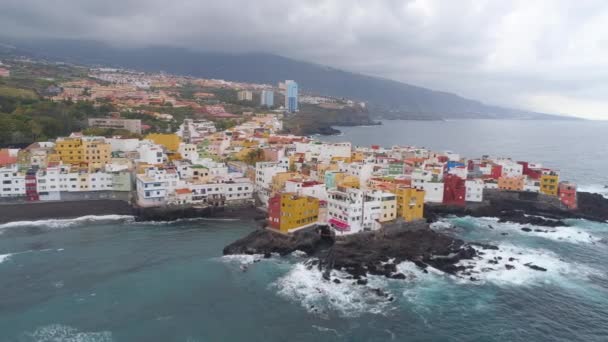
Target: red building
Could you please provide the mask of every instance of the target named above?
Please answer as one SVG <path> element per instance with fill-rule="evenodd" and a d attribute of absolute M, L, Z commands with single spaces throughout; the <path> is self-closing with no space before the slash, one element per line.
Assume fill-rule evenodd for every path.
<path fill-rule="evenodd" d="M 500 165 L 492 165 L 491 173 L 490 177 L 497 180 L 502 176 L 502 166 Z"/>
<path fill-rule="evenodd" d="M 577 209 L 577 191 L 576 184 L 572 183 L 564 182 L 559 183 L 558 194 L 560 201 L 570 209 Z"/>
<path fill-rule="evenodd" d="M 443 204 L 452 205 L 465 206 L 465 197 L 466 191 L 465 180 L 455 175 L 447 174 L 444 178 L 444 187 Z"/>
<path fill-rule="evenodd" d="M 28 201 L 38 201 L 39 199 L 39 195 L 37 191 L 36 171 L 32 170 L 28 170 L 25 179 L 26 197 Z"/>
<path fill-rule="evenodd" d="M 530 170 L 529 163 L 527 162 L 518 161 L 517 163 L 521 165 L 522 165 L 522 173 L 532 179 L 540 179 L 541 175 L 541 172 L 531 169 Z"/>
<path fill-rule="evenodd" d="M 280 230 L 281 203 L 281 195 L 277 194 L 269 199 L 268 204 L 268 223 L 270 227 L 275 229 Z"/>

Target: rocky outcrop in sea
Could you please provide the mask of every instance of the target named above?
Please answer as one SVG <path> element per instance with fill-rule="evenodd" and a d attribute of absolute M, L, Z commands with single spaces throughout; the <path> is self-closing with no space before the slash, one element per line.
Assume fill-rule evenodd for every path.
<path fill-rule="evenodd" d="M 476 254 L 475 249 L 461 240 L 431 230 L 426 222 L 421 221 L 413 223 L 400 223 L 377 231 L 336 237 L 329 234 L 329 227 L 322 226 L 288 235 L 264 229 L 257 230 L 225 247 L 223 251 L 224 255 L 235 254 L 261 254 L 268 256 L 273 253 L 287 255 L 296 251 L 302 251 L 315 260 L 308 265 L 312 267 L 318 267 L 319 271 L 324 273 L 324 277 L 329 280 L 329 274 L 333 269 L 344 271 L 363 284 L 365 275 L 379 275 L 402 280 L 406 276 L 398 272 L 396 266 L 403 261 L 411 261 L 421 268 L 433 267 L 447 273 L 454 274 L 465 269 L 457 265 L 461 259 L 472 259 Z"/>

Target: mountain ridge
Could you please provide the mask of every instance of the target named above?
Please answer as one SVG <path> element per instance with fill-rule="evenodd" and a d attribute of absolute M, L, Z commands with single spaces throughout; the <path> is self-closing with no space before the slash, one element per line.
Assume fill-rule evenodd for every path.
<path fill-rule="evenodd" d="M 345 71 L 337 68 L 292 59 L 272 54 L 260 52 L 237 54 L 198 51 L 186 48 L 159 46 L 128 48 L 115 47 L 107 44 L 93 41 L 63 40 L 47 40 L 43 41 L 4 41 L 15 47 L 13 53 L 28 56 L 68 62 L 78 64 L 112 66 L 150 72 L 164 71 L 174 74 L 256 83 L 274 84 L 285 79 L 295 79 L 303 91 L 315 94 L 349 98 L 355 100 L 367 102 L 376 118 L 389 119 L 473 119 L 477 118 L 506 119 L 550 119 L 569 120 L 578 118 L 533 112 L 490 105 L 474 100 L 467 99 L 459 95 L 443 91 L 434 90 L 388 79 Z"/>

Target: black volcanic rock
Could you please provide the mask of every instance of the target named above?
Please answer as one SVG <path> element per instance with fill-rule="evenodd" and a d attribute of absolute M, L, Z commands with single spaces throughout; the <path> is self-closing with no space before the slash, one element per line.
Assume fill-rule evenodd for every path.
<path fill-rule="evenodd" d="M 281 255 L 287 255 L 297 250 L 305 252 L 309 255 L 316 253 L 319 249 L 330 246 L 333 241 L 323 238 L 317 231 L 311 230 L 297 232 L 291 235 L 282 234 L 263 229 L 260 229 L 255 231 L 243 238 L 225 247 L 223 251 L 223 255 L 236 254 L 262 254 L 267 255 L 271 253 L 277 253 Z"/>
<path fill-rule="evenodd" d="M 540 271 L 544 272 L 548 270 L 547 269 L 530 263 L 529 263 L 524 264 L 524 265 L 534 270 Z"/>
<path fill-rule="evenodd" d="M 266 230 L 258 230 L 224 248 L 224 254 L 253 254 L 276 253 L 286 255 L 296 250 L 300 250 L 319 259 L 318 264 L 314 262 L 306 263 L 311 267 L 317 267 L 323 274 L 324 279 L 331 280 L 330 271 L 336 269 L 346 271 L 359 283 L 365 282 L 365 278 L 368 274 L 381 275 L 391 278 L 401 279 L 406 276 L 397 272 L 396 265 L 404 261 L 413 261 L 420 267 L 425 268 L 429 265 L 448 273 L 452 274 L 465 270 L 464 266 L 455 266 L 460 260 L 473 258 L 476 254 L 475 250 L 462 241 L 431 230 L 425 222 L 418 222 L 391 229 L 385 229 L 335 238 L 335 242 L 330 236 L 320 234 L 325 228 L 298 232 L 292 235 L 285 235 Z M 393 258 L 392 262 L 386 261 Z"/>
<path fill-rule="evenodd" d="M 542 194 L 521 192 L 503 192 L 490 190 L 484 192 L 484 198 L 489 197 L 484 203 L 472 204 L 463 207 L 432 204 L 425 205 L 424 216 L 428 222 L 433 222 L 444 216 L 453 215 L 461 217 L 465 216 L 480 217 L 498 217 L 500 222 L 511 222 L 528 225 L 552 227 L 568 226 L 564 219 L 580 218 L 593 221 L 604 222 L 608 220 L 608 200 L 601 195 L 582 192 L 578 192 L 578 209 L 570 210 L 561 205 L 556 197 L 550 198 Z"/>

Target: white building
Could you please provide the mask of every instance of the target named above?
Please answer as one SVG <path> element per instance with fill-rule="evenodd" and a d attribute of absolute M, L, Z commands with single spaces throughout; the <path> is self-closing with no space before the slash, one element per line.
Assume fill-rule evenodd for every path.
<path fill-rule="evenodd" d="M 341 168 L 344 167 L 343 171 L 350 175 L 357 177 L 362 187 L 366 186 L 368 180 L 372 177 L 374 169 L 374 164 L 370 163 L 351 163 L 347 164 L 343 164 Z"/>
<path fill-rule="evenodd" d="M 523 173 L 523 165 L 520 164 L 509 159 L 498 159 L 494 162 L 497 164 L 502 166 L 502 171 L 501 176 L 503 177 L 507 177 L 512 178 L 521 176 Z"/>
<path fill-rule="evenodd" d="M 140 139 L 130 139 L 132 138 L 127 139 L 112 137 L 114 138 L 106 138 L 106 142 L 110 144 L 112 152 L 128 152 L 137 151 L 138 147 L 140 144 Z"/>
<path fill-rule="evenodd" d="M 353 188 L 336 188 L 328 191 L 327 213 L 328 223 L 338 234 L 351 234 L 358 233 L 365 230 L 374 230 L 380 228 L 380 218 L 382 214 L 381 202 L 373 199 L 365 195 L 364 191 Z"/>
<path fill-rule="evenodd" d="M 25 174 L 18 171 L 17 165 L 12 165 L 0 168 L 0 197 L 12 197 L 25 196 L 26 191 L 25 188 Z"/>
<path fill-rule="evenodd" d="M 139 157 L 138 162 L 149 164 L 161 164 L 163 163 L 168 159 L 161 145 L 155 144 L 150 141 L 143 141 L 137 148 L 137 152 L 139 153 Z"/>
<path fill-rule="evenodd" d="M 465 193 L 465 200 L 468 202 L 479 202 L 483 201 L 483 196 L 484 182 L 478 178 L 474 180 L 466 180 L 465 183 L 466 192 Z"/>
<path fill-rule="evenodd" d="M 296 153 L 303 153 L 307 161 L 315 159 L 322 162 L 330 162 L 334 157 L 349 158 L 351 157 L 352 146 L 350 142 L 342 143 L 324 143 L 313 141 L 308 143 L 299 142 L 295 142 Z"/>
<path fill-rule="evenodd" d="M 523 190 L 525 191 L 532 192 L 536 192 L 536 193 L 540 192 L 540 180 L 536 179 L 528 178 L 528 176 L 525 180 Z"/>
<path fill-rule="evenodd" d="M 269 199 L 272 182 L 273 177 L 278 173 L 288 171 L 288 167 L 283 164 L 279 162 L 256 162 L 255 181 L 255 187 L 261 200 L 267 205 Z"/>
<path fill-rule="evenodd" d="M 199 157 L 197 146 L 193 144 L 187 143 L 183 143 L 183 142 L 179 144 L 178 152 L 182 157 L 184 159 L 191 161 L 192 163 L 196 163 L 198 161 Z"/>
<path fill-rule="evenodd" d="M 467 179 L 468 171 L 467 167 L 461 166 L 451 168 L 448 172 L 450 174 L 455 175 L 462 179 Z"/>
<path fill-rule="evenodd" d="M 291 193 L 295 193 L 299 196 L 308 196 L 316 198 L 322 201 L 327 201 L 327 190 L 325 184 L 320 182 L 304 180 L 287 180 L 285 183 L 285 192 Z"/>
<path fill-rule="evenodd" d="M 160 206 L 166 203 L 168 194 L 173 193 L 175 189 L 183 187 L 183 183 L 179 181 L 178 173 L 174 170 L 168 170 L 156 168 L 148 168 L 144 174 L 139 174 L 136 176 L 137 204 L 143 207 L 156 206 Z"/>

